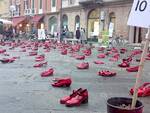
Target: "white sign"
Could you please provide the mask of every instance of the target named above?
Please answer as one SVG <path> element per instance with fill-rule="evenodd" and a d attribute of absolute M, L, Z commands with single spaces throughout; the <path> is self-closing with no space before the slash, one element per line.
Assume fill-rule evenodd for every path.
<path fill-rule="evenodd" d="M 109 37 L 112 37 L 113 35 L 114 27 L 114 23 L 110 22 L 109 27 Z"/>
<path fill-rule="evenodd" d="M 150 26 L 150 0 L 134 0 L 133 6 L 132 7 L 131 12 L 129 16 L 128 23 L 128 25 L 140 27 L 149 28 Z"/>
<path fill-rule="evenodd" d="M 45 34 L 45 30 L 43 29 L 38 29 L 38 40 L 42 40 L 46 38 Z"/>

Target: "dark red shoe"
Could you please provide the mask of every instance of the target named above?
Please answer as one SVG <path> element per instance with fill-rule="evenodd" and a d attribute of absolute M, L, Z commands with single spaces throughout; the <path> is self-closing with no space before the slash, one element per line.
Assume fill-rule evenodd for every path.
<path fill-rule="evenodd" d="M 45 55 L 43 54 L 38 56 L 37 55 L 36 59 L 45 58 Z"/>
<path fill-rule="evenodd" d="M 99 46 L 98 51 L 104 51 L 106 49 L 104 47 L 100 47 Z"/>
<path fill-rule="evenodd" d="M 37 54 L 37 52 L 29 52 L 29 56 L 36 56 Z"/>
<path fill-rule="evenodd" d="M 148 82 L 149 83 L 144 83 L 143 85 L 138 88 L 138 97 L 141 97 L 150 96 L 150 83 Z M 130 89 L 130 94 L 133 95 L 134 91 L 134 87 Z"/>
<path fill-rule="evenodd" d="M 45 60 L 44 56 L 42 59 L 42 57 L 40 58 L 36 58 L 35 61 L 38 62 L 44 61 Z"/>
<path fill-rule="evenodd" d="M 129 64 L 132 60 L 132 57 L 128 57 L 127 59 L 122 59 L 123 62 L 129 62 Z"/>
<path fill-rule="evenodd" d="M 54 69 L 52 68 L 49 69 L 41 73 L 41 77 L 45 77 L 52 76 L 54 72 Z"/>
<path fill-rule="evenodd" d="M 72 82 L 71 78 L 65 78 L 67 79 L 63 78 L 65 79 L 60 79 L 53 83 L 52 86 L 55 87 L 69 87 L 70 86 Z"/>
<path fill-rule="evenodd" d="M 67 55 L 67 49 L 62 49 L 61 52 L 62 55 Z"/>
<path fill-rule="evenodd" d="M 76 96 L 72 98 L 67 101 L 65 102 L 67 103 L 65 103 L 67 107 L 77 106 L 81 106 L 80 105 L 88 102 L 88 92 L 86 88 L 85 90 L 84 90 L 80 92 L 78 92 Z"/>
<path fill-rule="evenodd" d="M 96 64 L 104 64 L 104 62 L 98 60 L 93 62 Z"/>
<path fill-rule="evenodd" d="M 42 63 L 36 64 L 32 67 L 40 67 L 47 66 L 47 62 Z"/>
<path fill-rule="evenodd" d="M 60 103 L 63 104 L 64 104 L 69 100 L 74 97 L 79 93 L 77 92 L 81 92 L 82 90 L 82 88 L 80 88 L 76 90 L 73 90 L 73 93 L 71 94 L 72 95 L 66 96 L 60 99 Z"/>
<path fill-rule="evenodd" d="M 123 63 L 117 65 L 120 67 L 125 68 L 130 66 L 131 65 L 127 62 L 123 62 Z"/>
<path fill-rule="evenodd" d="M 109 77 L 117 75 L 116 74 L 116 72 L 114 72 L 107 70 L 101 70 L 103 71 L 99 71 L 98 74 L 100 76 Z"/>
<path fill-rule="evenodd" d="M 114 62 L 118 61 L 118 58 L 110 58 L 109 61 L 113 61 Z"/>
<path fill-rule="evenodd" d="M 138 72 L 138 70 L 139 66 L 132 66 L 134 67 L 130 67 L 126 69 L 128 72 Z"/>
<path fill-rule="evenodd" d="M 107 56 L 104 54 L 100 54 L 96 57 L 99 58 L 105 58 Z"/>
<path fill-rule="evenodd" d="M 128 51 L 127 50 L 126 48 L 121 48 L 120 51 L 121 54 L 123 54 Z"/>
<path fill-rule="evenodd" d="M 77 55 L 74 57 L 78 60 L 84 60 L 85 58 L 85 56 L 83 55 Z"/>
<path fill-rule="evenodd" d="M 89 67 L 89 63 L 88 62 L 84 62 L 77 65 L 78 70 L 79 69 L 88 69 Z"/>
<path fill-rule="evenodd" d="M 92 53 L 91 49 L 87 49 L 82 51 L 85 56 L 90 56 Z"/>

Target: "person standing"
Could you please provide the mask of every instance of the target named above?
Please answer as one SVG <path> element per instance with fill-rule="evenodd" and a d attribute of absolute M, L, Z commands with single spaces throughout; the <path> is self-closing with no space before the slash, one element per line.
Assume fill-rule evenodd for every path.
<path fill-rule="evenodd" d="M 86 43 L 87 38 L 86 40 L 85 30 L 82 28 L 81 29 L 81 43 Z"/>
<path fill-rule="evenodd" d="M 79 27 L 78 27 L 76 31 L 76 39 L 78 39 L 79 40 L 81 35 Z"/>

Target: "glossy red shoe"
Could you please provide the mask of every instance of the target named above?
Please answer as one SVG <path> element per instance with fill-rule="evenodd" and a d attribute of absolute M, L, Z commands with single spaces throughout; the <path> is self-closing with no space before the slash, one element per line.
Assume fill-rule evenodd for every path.
<path fill-rule="evenodd" d="M 133 66 L 126 69 L 128 72 L 138 72 L 138 70 L 139 66 Z"/>
<path fill-rule="evenodd" d="M 37 56 L 36 59 L 45 58 L 45 55 L 42 54 L 42 55 Z"/>
<path fill-rule="evenodd" d="M 47 62 L 42 63 L 36 64 L 32 67 L 40 67 L 47 66 Z"/>
<path fill-rule="evenodd" d="M 117 75 L 115 74 L 117 73 L 112 71 L 106 70 L 101 70 L 103 71 L 99 71 L 98 74 L 100 76 L 109 77 Z"/>
<path fill-rule="evenodd" d="M 61 49 L 61 54 L 63 55 L 67 55 L 67 49 L 63 49 L 62 51 Z"/>
<path fill-rule="evenodd" d="M 77 55 L 74 57 L 78 60 L 84 60 L 85 58 L 85 56 L 83 55 Z"/>
<path fill-rule="evenodd" d="M 93 62 L 96 64 L 104 64 L 104 62 L 98 60 Z"/>
<path fill-rule="evenodd" d="M 100 47 L 99 46 L 98 51 L 104 51 L 106 49 L 104 47 Z"/>
<path fill-rule="evenodd" d="M 41 73 L 41 77 L 45 77 L 52 76 L 54 72 L 54 69 L 52 68 L 49 69 Z"/>
<path fill-rule="evenodd" d="M 132 60 L 132 57 L 128 57 L 127 59 L 122 59 L 123 62 L 129 62 L 129 64 Z"/>
<path fill-rule="evenodd" d="M 78 70 L 79 69 L 88 69 L 89 67 L 89 63 L 88 62 L 84 62 L 77 65 Z"/>
<path fill-rule="evenodd" d="M 146 83 L 145 83 L 141 86 L 138 88 L 138 97 L 141 97 L 150 96 L 150 83 L 148 82 Z M 131 88 L 130 90 L 130 94 L 133 95 L 134 91 L 134 88 Z"/>
<path fill-rule="evenodd" d="M 121 54 L 123 54 L 128 51 L 127 50 L 126 48 L 121 48 L 120 51 Z"/>
<path fill-rule="evenodd" d="M 76 96 L 72 98 L 67 101 L 65 102 L 67 103 L 65 103 L 67 107 L 77 106 L 81 106 L 80 105 L 88 102 L 88 92 L 86 88 L 85 90 L 84 90 L 80 92 L 78 92 Z"/>
<path fill-rule="evenodd" d="M 55 87 L 69 87 L 70 86 L 72 82 L 71 78 L 65 78 L 67 79 L 63 78 L 65 79 L 60 79 L 53 83 L 52 86 Z"/>
<path fill-rule="evenodd" d="M 96 57 L 99 58 L 105 58 L 107 56 L 104 54 L 100 54 Z"/>
<path fill-rule="evenodd" d="M 35 60 L 36 62 L 40 62 L 45 60 L 44 56 L 43 58 L 36 58 Z"/>
<path fill-rule="evenodd" d="M 80 88 L 76 90 L 73 90 L 72 94 L 68 96 L 66 96 L 60 99 L 60 103 L 63 104 L 64 104 L 69 100 L 74 97 L 79 93 L 77 92 L 81 92 L 82 90 L 82 88 Z"/>
<path fill-rule="evenodd" d="M 130 66 L 131 65 L 127 62 L 123 62 L 123 63 L 117 65 L 120 67 L 125 68 Z"/>
<path fill-rule="evenodd" d="M 150 57 L 147 57 L 144 59 L 149 60 L 150 60 Z"/>

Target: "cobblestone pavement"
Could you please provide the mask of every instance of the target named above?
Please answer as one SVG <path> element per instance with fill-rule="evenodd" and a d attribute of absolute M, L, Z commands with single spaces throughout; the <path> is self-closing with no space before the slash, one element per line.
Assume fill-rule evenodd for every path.
<path fill-rule="evenodd" d="M 131 97 L 129 94 L 129 89 L 134 85 L 135 81 L 135 77 L 136 73 L 129 73 L 124 69 L 118 68 L 117 65 L 121 60 L 117 62 L 109 62 L 107 58 L 102 60 L 106 62 L 104 65 L 97 65 L 92 62 L 97 59 L 98 50 L 93 49 L 93 54 L 84 60 L 90 62 L 90 68 L 87 70 L 76 70 L 76 64 L 82 61 L 76 60 L 73 57 L 61 55 L 59 51 L 52 49 L 49 53 L 45 53 L 46 57 L 46 61 L 48 61 L 48 66 L 43 68 L 33 68 L 35 57 L 31 56 L 28 56 L 28 52 L 19 52 L 20 48 L 17 48 L 13 50 L 9 50 L 8 47 L 1 47 L 7 49 L 7 53 L 11 56 L 20 56 L 20 59 L 17 59 L 14 63 L 4 64 L 0 64 L 0 113 L 107 113 L 107 108 L 106 102 L 108 98 L 113 97 Z M 79 107 L 73 107 L 69 108 L 59 103 L 60 98 L 71 93 L 73 89 L 81 88 L 80 87 L 88 89 L 89 93 L 89 100 L 88 104 L 84 104 Z M 51 86 L 52 79 L 56 77 L 62 77 L 64 76 L 71 76 L 73 80 L 72 85 L 68 88 L 55 88 Z M 105 78 L 97 76 L 97 72 L 103 69 L 109 69 L 117 71 L 117 76 L 109 78 L 109 77 Z M 150 75 L 149 71 L 150 63 L 148 60 L 145 64 L 142 82 L 150 82 Z M 53 67 L 55 70 L 54 76 L 46 78 L 41 78 L 39 74 L 49 67 Z M 143 98 L 138 98 L 143 102 L 144 106 L 144 113 L 150 113 L 150 97 L 145 97 Z M 42 48 L 38 50 L 39 54 L 44 53 Z M 135 62 L 131 65 L 136 65 L 139 63 Z M 0 55 L 0 59 L 4 57 L 3 55 Z"/>

